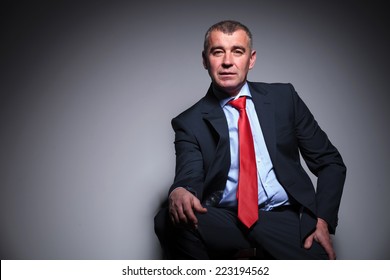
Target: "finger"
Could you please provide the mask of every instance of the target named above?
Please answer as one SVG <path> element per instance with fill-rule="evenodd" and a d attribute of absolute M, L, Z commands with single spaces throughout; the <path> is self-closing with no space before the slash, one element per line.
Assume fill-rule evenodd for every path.
<path fill-rule="evenodd" d="M 316 241 L 323 247 L 327 254 L 330 260 L 334 260 L 336 257 L 335 251 L 334 250 L 330 239 L 321 239 L 317 238 Z"/>
<path fill-rule="evenodd" d="M 173 219 L 174 224 L 178 224 L 182 222 L 183 216 L 185 220 L 185 216 L 183 214 L 182 205 L 175 202 L 172 200 L 171 202 L 170 200 L 169 210 L 171 217 L 172 221 Z"/>
<path fill-rule="evenodd" d="M 178 218 L 180 223 L 187 223 L 188 221 L 187 217 L 183 209 L 183 206 L 181 206 L 176 209 L 177 211 Z"/>
<path fill-rule="evenodd" d="M 190 206 L 192 205 L 186 205 L 184 209 L 184 212 L 189 222 L 195 225 L 197 225 L 198 221 L 196 217 L 195 213 L 192 207 Z"/>
<path fill-rule="evenodd" d="M 175 224 L 177 224 L 179 220 L 177 214 L 174 210 L 170 209 L 169 211 L 169 215 L 172 223 Z"/>
<path fill-rule="evenodd" d="M 320 243 L 323 247 L 324 248 L 326 253 L 327 253 L 328 257 L 330 260 L 334 260 L 336 257 L 335 251 L 334 250 L 332 246 L 328 243 L 325 244 L 321 243 Z"/>
<path fill-rule="evenodd" d="M 336 259 L 336 255 L 335 252 L 332 247 L 325 248 L 324 246 L 326 253 L 327 253 L 330 260 L 334 260 Z"/>
<path fill-rule="evenodd" d="M 192 201 L 192 207 L 190 210 L 188 217 L 190 221 L 194 224 L 195 228 L 197 228 L 198 220 L 195 214 L 196 214 L 196 212 L 203 214 L 207 212 L 207 208 L 203 207 L 199 199 L 195 198 Z"/>

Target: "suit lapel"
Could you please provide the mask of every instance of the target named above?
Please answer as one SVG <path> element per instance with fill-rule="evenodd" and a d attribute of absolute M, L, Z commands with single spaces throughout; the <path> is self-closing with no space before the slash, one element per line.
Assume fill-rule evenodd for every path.
<path fill-rule="evenodd" d="M 275 124 L 275 105 L 270 94 L 264 89 L 252 83 L 248 82 L 248 84 L 259 120 L 261 128 L 268 151 L 272 161 L 273 163 L 275 158 L 276 153 Z"/>
<path fill-rule="evenodd" d="M 211 87 L 210 88 L 203 101 L 202 108 L 202 115 L 204 119 L 208 122 L 215 131 L 221 140 L 228 140 L 228 128 L 226 119 L 218 100 L 213 93 Z"/>
<path fill-rule="evenodd" d="M 225 186 L 230 165 L 230 148 L 228 127 L 224 112 L 220 105 L 218 100 L 213 93 L 211 87 L 203 100 L 202 109 L 202 115 L 204 120 L 207 124 L 212 133 L 214 139 L 215 151 L 212 157 L 204 184 L 212 186 L 208 191 L 209 194 L 223 190 Z M 215 200 L 219 201 L 220 197 Z"/>

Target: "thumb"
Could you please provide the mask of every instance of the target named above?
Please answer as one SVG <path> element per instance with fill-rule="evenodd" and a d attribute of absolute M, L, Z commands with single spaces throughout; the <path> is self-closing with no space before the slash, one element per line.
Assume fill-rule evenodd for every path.
<path fill-rule="evenodd" d="M 306 249 L 310 249 L 313 243 L 313 241 L 314 235 L 312 234 L 313 235 L 308 236 L 305 241 L 304 244 L 304 248 Z"/>
<path fill-rule="evenodd" d="M 207 209 L 203 207 L 199 200 L 200 199 L 194 199 L 193 206 L 193 207 L 195 210 L 196 211 L 202 213 L 206 213 L 207 211 Z"/>

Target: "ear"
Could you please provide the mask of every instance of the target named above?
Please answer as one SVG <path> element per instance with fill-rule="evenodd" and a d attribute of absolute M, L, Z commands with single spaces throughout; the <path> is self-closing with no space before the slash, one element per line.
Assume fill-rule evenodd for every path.
<path fill-rule="evenodd" d="M 207 70 L 208 70 L 208 66 L 207 59 L 206 55 L 204 51 L 202 51 L 202 57 L 203 67 Z"/>
<path fill-rule="evenodd" d="M 256 52 L 257 51 L 253 50 L 251 52 L 250 60 L 249 69 L 252 69 L 254 67 L 256 60 Z"/>

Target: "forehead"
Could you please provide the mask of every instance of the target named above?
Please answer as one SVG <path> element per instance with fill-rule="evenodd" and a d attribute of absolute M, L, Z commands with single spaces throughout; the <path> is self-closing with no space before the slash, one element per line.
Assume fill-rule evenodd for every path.
<path fill-rule="evenodd" d="M 210 33 L 209 42 L 209 44 L 210 48 L 217 47 L 230 48 L 228 47 L 236 46 L 249 47 L 249 38 L 245 31 L 241 30 L 238 30 L 232 33 L 228 34 L 218 30 L 215 30 Z"/>

